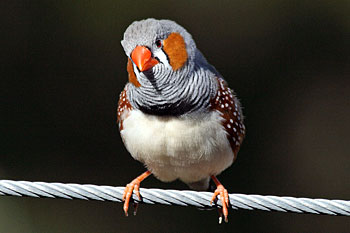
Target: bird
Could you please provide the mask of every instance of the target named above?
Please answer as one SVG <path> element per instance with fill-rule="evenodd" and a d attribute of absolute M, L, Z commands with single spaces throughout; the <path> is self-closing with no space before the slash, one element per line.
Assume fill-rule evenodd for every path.
<path fill-rule="evenodd" d="M 127 63 L 128 81 L 119 97 L 117 112 L 117 122 L 122 140 L 126 148 L 134 159 L 144 164 L 146 171 L 126 185 L 123 195 L 124 204 L 123 209 L 127 217 L 130 202 L 133 192 L 141 200 L 139 188 L 141 182 L 151 174 L 163 182 L 182 181 L 194 190 L 208 190 L 210 178 L 216 185 L 210 204 L 219 198 L 222 204 L 219 220 L 221 223 L 223 214 L 226 223 L 228 219 L 229 196 L 227 190 L 217 178 L 220 173 L 232 165 L 236 158 L 246 132 L 240 103 L 235 93 L 220 74 L 206 59 L 197 47 L 190 33 L 184 28 L 172 20 L 149 18 L 133 22 L 126 28 L 121 44 L 127 57 Z"/>

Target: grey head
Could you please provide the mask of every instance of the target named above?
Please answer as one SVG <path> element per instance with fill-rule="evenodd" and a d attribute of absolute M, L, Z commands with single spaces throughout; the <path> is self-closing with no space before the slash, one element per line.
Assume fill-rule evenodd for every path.
<path fill-rule="evenodd" d="M 130 102 L 133 107 L 149 114 L 160 115 L 181 115 L 198 111 L 204 111 L 208 110 L 210 103 L 210 99 L 214 97 L 217 89 L 217 83 L 214 78 L 221 75 L 209 64 L 201 53 L 197 48 L 192 36 L 181 26 L 175 22 L 170 20 L 157 20 L 152 18 L 134 22 L 126 29 L 123 39 L 121 43 L 127 56 L 132 64 L 132 69 L 139 85 L 129 83 L 127 87 L 127 94 Z M 152 61 L 152 65 L 147 66 L 146 70 L 141 69 L 137 59 L 141 56 L 133 55 L 139 52 L 140 47 L 150 56 L 148 61 Z"/>
<path fill-rule="evenodd" d="M 141 45 L 145 46 L 149 48 L 153 51 L 157 51 L 159 49 L 157 46 L 156 41 L 160 40 L 161 41 L 165 40 L 171 33 L 175 32 L 180 33 L 184 40 L 186 44 L 186 49 L 189 56 L 189 59 L 193 59 L 195 55 L 196 45 L 192 37 L 184 28 L 173 21 L 164 19 L 162 20 L 158 20 L 152 18 L 133 22 L 125 31 L 123 40 L 121 42 L 127 56 L 130 56 L 132 51 L 134 50 L 136 46 Z"/>

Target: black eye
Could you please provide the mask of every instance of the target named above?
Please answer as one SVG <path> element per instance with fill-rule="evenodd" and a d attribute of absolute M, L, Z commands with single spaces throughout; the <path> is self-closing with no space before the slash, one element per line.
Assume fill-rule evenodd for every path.
<path fill-rule="evenodd" d="M 162 45 L 161 40 L 156 40 L 155 43 L 158 48 L 160 48 Z"/>

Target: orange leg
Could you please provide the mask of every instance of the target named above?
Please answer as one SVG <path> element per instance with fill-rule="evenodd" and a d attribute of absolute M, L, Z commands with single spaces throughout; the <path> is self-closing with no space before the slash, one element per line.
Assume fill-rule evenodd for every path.
<path fill-rule="evenodd" d="M 213 180 L 217 187 L 210 202 L 211 205 L 212 203 L 219 194 L 220 196 L 220 200 L 222 204 L 222 214 L 224 215 L 225 221 L 226 222 L 228 222 L 228 213 L 229 199 L 228 192 L 215 176 L 211 176 L 212 180 Z M 219 218 L 219 223 L 221 223 L 221 215 Z"/>
<path fill-rule="evenodd" d="M 147 171 L 145 172 L 136 178 L 128 184 L 127 185 L 124 191 L 123 197 L 122 200 L 126 202 L 124 202 L 124 206 L 123 208 L 126 216 L 128 216 L 128 211 L 130 199 L 132 196 L 134 189 L 135 191 L 135 193 L 138 197 L 140 201 L 141 199 L 140 193 L 139 191 L 140 183 L 152 173 L 149 171 Z"/>

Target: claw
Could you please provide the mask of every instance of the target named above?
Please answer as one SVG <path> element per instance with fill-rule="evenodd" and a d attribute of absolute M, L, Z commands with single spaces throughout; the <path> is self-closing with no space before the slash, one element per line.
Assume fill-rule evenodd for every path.
<path fill-rule="evenodd" d="M 139 198 L 141 201 L 139 191 L 138 192 L 139 187 L 139 182 L 137 185 L 137 181 L 133 180 L 135 181 L 133 181 L 127 185 L 124 191 L 123 198 L 122 200 L 125 201 L 124 204 L 123 208 L 126 216 L 128 216 L 128 212 L 129 204 L 131 198 L 134 190 L 135 190 L 135 193 Z"/>
<path fill-rule="evenodd" d="M 133 215 L 136 216 L 139 204 L 137 203 L 133 203 L 134 211 L 133 210 Z"/>
<path fill-rule="evenodd" d="M 139 191 L 140 183 L 147 177 L 152 173 L 149 171 L 147 171 L 141 175 L 128 184 L 125 189 L 123 195 L 122 199 L 124 202 L 124 204 L 123 209 L 126 216 L 128 216 L 128 212 L 130 200 L 134 191 L 139 200 L 141 201 L 141 196 Z M 137 210 L 137 206 L 134 211 L 134 215 L 136 215 Z"/>
<path fill-rule="evenodd" d="M 223 223 L 222 222 L 222 210 L 220 207 L 219 214 L 219 224 Z"/>

